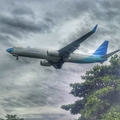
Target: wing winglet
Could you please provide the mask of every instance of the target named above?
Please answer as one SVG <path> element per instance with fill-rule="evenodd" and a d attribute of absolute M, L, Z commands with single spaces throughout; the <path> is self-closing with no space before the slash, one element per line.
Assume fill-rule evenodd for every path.
<path fill-rule="evenodd" d="M 93 28 L 92 32 L 95 32 L 98 26 L 98 24 Z"/>

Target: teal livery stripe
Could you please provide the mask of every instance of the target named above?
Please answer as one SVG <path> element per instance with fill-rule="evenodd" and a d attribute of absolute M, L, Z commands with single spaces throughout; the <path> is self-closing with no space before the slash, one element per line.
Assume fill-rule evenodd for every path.
<path fill-rule="evenodd" d="M 92 56 L 94 55 L 87 57 L 87 58 L 76 61 L 78 63 L 88 63 L 101 62 L 108 60 L 104 58 L 101 58 L 101 56 Z"/>

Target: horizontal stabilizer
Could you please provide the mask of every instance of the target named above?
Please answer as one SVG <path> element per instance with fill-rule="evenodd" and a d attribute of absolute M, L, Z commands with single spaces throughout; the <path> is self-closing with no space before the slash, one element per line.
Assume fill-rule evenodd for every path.
<path fill-rule="evenodd" d="M 100 58 L 108 58 L 117 52 L 120 51 L 120 49 L 119 49 L 115 51 L 114 51 L 103 56 Z"/>

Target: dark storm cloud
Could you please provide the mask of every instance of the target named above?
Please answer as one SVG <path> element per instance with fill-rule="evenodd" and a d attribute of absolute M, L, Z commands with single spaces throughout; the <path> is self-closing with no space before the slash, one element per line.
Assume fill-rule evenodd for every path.
<path fill-rule="evenodd" d="M 70 20 L 72 18 L 73 19 L 79 16 L 82 16 L 87 13 L 85 12 L 88 11 L 95 5 L 95 2 L 94 1 L 92 2 L 88 0 L 84 1 L 85 0 L 78 1 L 80 0 L 72 1 L 68 1 L 62 0 L 64 1 L 59 1 L 55 3 L 57 5 L 55 6 L 54 6 L 56 10 L 55 12 L 54 9 L 49 9 L 51 10 L 46 13 L 50 18 L 50 16 L 55 18 L 57 19 L 61 17 L 63 19 L 64 17 L 67 21 L 67 19 Z"/>
<path fill-rule="evenodd" d="M 50 25 L 51 27 L 54 26 L 55 26 L 55 24 L 53 20 L 47 17 L 44 18 L 44 19 L 46 23 Z"/>
<path fill-rule="evenodd" d="M 11 13 L 15 16 L 18 15 L 23 16 L 24 15 L 28 15 L 29 17 L 29 15 L 34 17 L 35 14 L 33 13 L 35 12 L 31 11 L 33 10 L 28 7 L 26 6 L 21 9 L 21 7 L 13 9 Z"/>
<path fill-rule="evenodd" d="M 35 24 L 35 20 L 26 19 L 26 18 L 18 16 L 13 17 L 11 16 L 2 16 L 0 19 L 1 24 L 2 24 L 0 31 L 5 34 L 9 34 L 14 36 L 17 37 L 23 37 L 24 34 L 25 36 L 25 34 L 30 32 L 35 33 L 48 31 L 49 30 L 49 26 L 42 22 L 42 20 L 40 23 L 40 21 L 36 23 Z"/>
<path fill-rule="evenodd" d="M 13 107 L 13 108 L 16 107 L 26 107 L 26 105 L 24 105 L 17 99 L 13 97 L 8 97 L 10 98 L 5 98 L 3 99 L 4 103 L 1 105 L 6 108 Z"/>
<path fill-rule="evenodd" d="M 34 11 L 29 7 L 24 4 L 23 3 L 23 7 L 21 4 L 17 4 L 20 2 L 16 2 L 10 1 L 14 4 L 8 4 L 9 7 L 4 11 L 0 13 L 0 32 L 2 37 L 3 35 L 7 37 L 7 36 L 10 37 L 12 36 L 20 39 L 27 36 L 31 33 L 41 33 L 50 32 L 53 28 L 55 25 L 53 20 L 51 19 L 53 18 L 46 17 L 42 19 L 41 18 L 40 16 L 36 15 Z M 5 40 L 3 44 L 10 43 L 9 41 Z M 9 8 L 9 11 L 6 10 Z M 4 2 L 1 4 L 5 4 Z M 17 6 L 19 7 L 16 7 Z"/>

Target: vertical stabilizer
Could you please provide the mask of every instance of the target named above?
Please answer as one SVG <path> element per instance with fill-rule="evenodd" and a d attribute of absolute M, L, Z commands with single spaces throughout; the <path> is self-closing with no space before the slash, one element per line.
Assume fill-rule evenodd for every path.
<path fill-rule="evenodd" d="M 103 42 L 100 46 L 93 54 L 94 55 L 102 55 L 100 56 L 106 55 L 108 46 L 108 41 L 107 40 Z"/>

